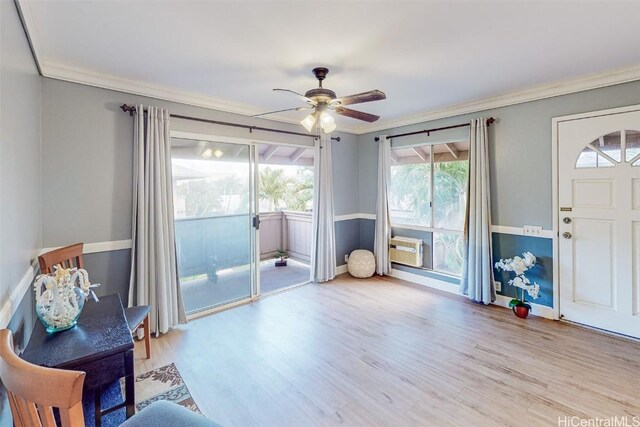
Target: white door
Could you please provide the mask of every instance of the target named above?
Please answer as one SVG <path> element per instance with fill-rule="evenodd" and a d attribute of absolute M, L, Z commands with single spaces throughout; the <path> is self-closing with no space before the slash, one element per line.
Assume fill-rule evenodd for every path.
<path fill-rule="evenodd" d="M 559 250 L 560 316 L 564 319 L 631 336 L 640 337 L 640 116 L 640 110 L 558 122 L 558 142 Z"/>

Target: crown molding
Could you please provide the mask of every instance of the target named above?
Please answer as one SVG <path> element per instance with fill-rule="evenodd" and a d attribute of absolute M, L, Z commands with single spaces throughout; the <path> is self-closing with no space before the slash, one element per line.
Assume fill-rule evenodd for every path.
<path fill-rule="evenodd" d="M 264 113 L 264 108 L 234 102 L 219 98 L 212 97 L 167 86 L 154 84 L 140 80 L 130 79 L 98 72 L 78 67 L 69 66 L 51 61 L 43 61 L 42 66 L 42 73 L 44 77 L 82 84 L 95 87 L 179 103 L 247 116 Z M 281 122 L 290 124 L 299 125 L 299 119 L 283 114 L 273 114 L 266 118 L 255 119 Z M 337 130 L 353 133 L 354 128 L 342 126 Z"/>
<path fill-rule="evenodd" d="M 153 84 L 145 81 L 120 77 L 78 67 L 71 66 L 51 61 L 42 62 L 44 77 L 82 84 L 131 94 L 144 96 L 201 107 L 214 109 L 226 112 L 247 115 L 260 114 L 261 110 L 255 107 L 182 90 L 162 85 Z"/>
<path fill-rule="evenodd" d="M 382 121 L 371 125 L 358 126 L 354 130 L 356 134 L 360 134 L 391 129 L 404 126 L 497 108 L 539 100 L 594 89 L 640 80 L 640 65 L 622 68 L 599 73 L 586 75 L 508 93 L 488 98 L 480 99 L 420 113 L 393 120 Z"/>
<path fill-rule="evenodd" d="M 40 75 L 42 75 L 41 60 L 42 57 L 40 44 L 35 27 L 31 12 L 27 0 L 14 0 L 15 5 L 18 13 L 29 45 L 31 50 L 34 61 Z"/>

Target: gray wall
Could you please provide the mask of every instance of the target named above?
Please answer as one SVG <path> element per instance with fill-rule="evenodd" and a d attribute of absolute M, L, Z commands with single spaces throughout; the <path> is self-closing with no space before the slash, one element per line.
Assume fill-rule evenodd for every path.
<path fill-rule="evenodd" d="M 38 74 L 24 33 L 14 3 L 9 1 L 0 1 L 0 192 L 0 299 L 1 308 L 29 268 L 31 262 L 37 255 L 42 246 L 41 155 L 41 79 Z M 9 325 L 16 335 L 15 342 L 22 347 L 32 328 L 34 320 L 33 299 L 25 297 L 19 304 L 15 314 Z M 10 420 L 9 408 L 3 392 L 0 401 L 0 420 Z"/>
<path fill-rule="evenodd" d="M 374 137 L 381 134 L 390 135 L 466 122 L 475 117 L 493 117 L 498 120 L 490 128 L 490 145 L 492 213 L 494 225 L 521 227 L 525 225 L 537 225 L 549 230 L 552 226 L 551 161 L 551 121 L 554 117 L 636 104 L 640 103 L 640 81 L 556 97 L 413 125 L 358 136 L 359 152 L 360 211 L 375 214 L 377 149 Z M 457 129 L 434 133 L 430 137 L 420 136 L 397 139 L 395 143 L 403 144 L 420 142 L 456 140 L 465 135 Z"/>
<path fill-rule="evenodd" d="M 0 5 L 1 25 L 1 60 L 0 77 L 1 83 L 0 150 L 0 266 L 2 273 L 0 277 L 0 306 L 4 305 L 12 291 L 18 284 L 29 268 L 31 262 L 38 254 L 42 246 L 41 139 L 41 79 L 37 72 L 14 2 L 2 1 Z"/>
<path fill-rule="evenodd" d="M 551 121 L 553 117 L 631 105 L 640 103 L 640 81 L 624 84 L 577 93 L 418 124 L 358 136 L 359 170 L 359 208 L 361 212 L 375 213 L 377 178 L 378 146 L 373 137 L 380 135 L 391 135 L 467 122 L 476 117 L 493 117 L 498 120 L 489 129 L 489 149 L 491 168 L 492 225 L 519 227 L 526 225 L 536 225 L 548 229 L 552 229 L 552 172 Z M 548 239 L 493 233 L 493 257 L 495 261 L 502 258 L 510 258 L 528 250 L 538 256 L 538 265 L 527 275 L 541 285 L 541 296 L 535 303 L 551 306 L 553 298 L 552 255 L 552 241 Z M 392 141 L 392 146 L 432 142 L 449 142 L 468 138 L 468 129 L 461 128 L 434 133 L 429 136 L 422 135 L 403 138 Z M 395 265 L 398 269 L 457 283 L 457 279 L 410 267 Z M 495 271 L 496 280 L 502 281 L 502 295 L 513 296 L 516 291 L 507 283 L 511 276 Z M 360 242 L 373 239 L 374 229 L 370 229 L 360 234 Z M 412 235 L 408 230 L 398 230 L 399 235 Z"/>
<path fill-rule="evenodd" d="M 252 124 L 299 132 L 301 127 L 265 120 L 258 120 L 231 114 L 45 78 L 42 86 L 43 145 L 44 235 L 44 247 L 54 247 L 81 241 L 88 243 L 131 239 L 132 152 L 133 119 L 119 109 L 121 103 L 153 105 L 168 108 L 173 113 L 219 120 Z M 358 212 L 358 164 L 358 141 L 355 135 L 337 133 L 341 140 L 332 144 L 335 192 L 334 196 L 336 216 Z M 249 138 L 255 141 L 280 142 L 294 142 L 312 145 L 314 139 L 266 132 L 249 132 L 245 130 L 174 119 L 171 129 L 191 132 Z M 100 293 L 120 292 L 124 301 L 127 293 L 122 294 L 123 285 L 114 277 L 106 275 L 101 281 Z M 349 229 L 336 223 L 336 237 L 338 248 L 349 248 L 353 245 L 351 234 L 342 232 Z M 58 204 L 60 198 L 67 198 L 71 193 L 73 203 Z M 338 256 L 339 265 L 344 263 L 344 256 Z M 106 261 L 110 259 L 106 254 L 99 257 Z"/>
<path fill-rule="evenodd" d="M 130 239 L 131 234 L 132 139 L 133 119 L 117 108 L 123 103 L 153 105 L 169 108 L 172 113 L 226 121 L 254 124 L 300 132 L 299 126 L 257 119 L 107 90 L 44 78 L 42 92 L 43 136 L 43 158 L 44 218 L 44 246 L 51 247 L 82 241 L 87 243 Z M 336 190 L 335 199 L 335 211 L 337 215 L 357 212 L 357 169 L 351 166 L 356 162 L 358 145 L 355 135 L 337 134 L 343 140 L 333 145 Z M 174 119 L 171 129 L 248 138 L 257 141 L 314 143 L 308 138 L 256 131 L 251 134 L 245 130 Z M 75 202 L 62 204 L 55 202 L 71 194 L 75 195 Z"/>

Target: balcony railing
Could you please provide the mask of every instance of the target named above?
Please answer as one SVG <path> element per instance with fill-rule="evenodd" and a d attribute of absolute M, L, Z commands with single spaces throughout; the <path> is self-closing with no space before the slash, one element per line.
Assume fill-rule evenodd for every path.
<path fill-rule="evenodd" d="M 193 218 L 176 219 L 175 225 L 179 275 L 181 278 L 203 274 L 209 274 L 224 269 L 246 265 L 249 260 L 249 245 L 251 216 L 240 214 Z M 303 212 L 279 211 L 260 214 L 260 259 L 266 259 L 274 256 L 279 249 L 285 249 L 291 257 L 308 262 L 310 258 L 311 240 L 311 213 Z"/>

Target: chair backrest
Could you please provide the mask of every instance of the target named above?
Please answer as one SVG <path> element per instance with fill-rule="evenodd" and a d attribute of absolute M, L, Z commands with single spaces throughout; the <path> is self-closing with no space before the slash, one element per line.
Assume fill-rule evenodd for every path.
<path fill-rule="evenodd" d="M 7 391 L 10 406 L 16 427 L 52 427 L 56 426 L 53 412 L 53 408 L 58 408 L 62 427 L 80 427 L 85 426 L 82 405 L 82 393 L 85 376 L 84 372 L 48 368 L 34 365 L 18 357 L 13 351 L 13 337 L 11 331 L 3 328 L 0 332 L 0 377 Z"/>
<path fill-rule="evenodd" d="M 78 243 L 50 251 L 38 257 L 41 273 L 43 274 L 52 273 L 53 265 L 60 265 L 64 268 L 71 268 L 75 267 L 80 268 L 84 268 L 83 259 L 83 243 Z"/>

